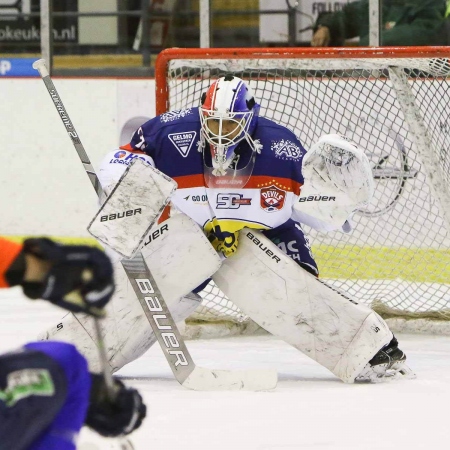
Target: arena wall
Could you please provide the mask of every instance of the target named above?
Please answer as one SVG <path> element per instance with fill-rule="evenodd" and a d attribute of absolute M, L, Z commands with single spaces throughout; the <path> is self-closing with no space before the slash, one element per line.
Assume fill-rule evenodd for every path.
<path fill-rule="evenodd" d="M 0 202 L 0 235 L 18 236 L 42 234 L 65 237 L 89 237 L 86 228 L 96 210 L 96 195 L 45 87 L 40 78 L 1 78 L 0 82 L 1 102 L 0 139 L 3 156 L 0 166 L 0 188 L 3 193 Z M 55 78 L 54 83 L 93 165 L 97 168 L 103 156 L 128 139 L 133 129 L 155 115 L 155 80 L 137 79 L 81 79 Z"/>

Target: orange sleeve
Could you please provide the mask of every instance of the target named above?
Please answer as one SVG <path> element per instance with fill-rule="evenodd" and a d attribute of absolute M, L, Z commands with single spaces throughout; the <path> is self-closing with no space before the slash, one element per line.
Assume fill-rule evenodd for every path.
<path fill-rule="evenodd" d="M 8 287 L 9 286 L 5 279 L 4 275 L 10 266 L 22 249 L 22 244 L 16 243 L 7 239 L 0 237 L 0 288 Z"/>

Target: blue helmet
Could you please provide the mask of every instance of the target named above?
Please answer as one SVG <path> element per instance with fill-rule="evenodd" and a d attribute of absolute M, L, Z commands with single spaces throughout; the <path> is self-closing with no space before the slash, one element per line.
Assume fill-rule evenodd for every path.
<path fill-rule="evenodd" d="M 260 105 L 256 103 L 251 90 L 243 80 L 232 75 L 220 78 L 212 84 L 202 98 L 202 104 L 200 108 L 201 132 L 204 139 L 209 143 L 214 167 L 221 170 L 226 170 L 232 162 L 235 148 L 241 140 L 246 139 L 255 151 L 254 144 L 251 136 L 256 127 L 259 113 Z"/>

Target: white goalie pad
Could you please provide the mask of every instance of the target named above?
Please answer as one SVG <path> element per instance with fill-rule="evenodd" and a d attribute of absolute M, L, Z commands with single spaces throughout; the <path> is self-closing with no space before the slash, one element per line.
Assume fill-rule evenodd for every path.
<path fill-rule="evenodd" d="M 261 233 L 253 230 L 245 229 L 240 232 L 238 251 L 223 263 L 219 271 L 214 274 L 213 279 L 226 296 L 263 328 L 284 340 L 331 371 L 335 375 L 345 382 L 352 383 L 367 363 L 382 347 L 390 342 L 393 336 L 384 320 L 368 307 L 356 303 L 349 298 L 333 290 L 312 275 L 305 271 Z"/>
<path fill-rule="evenodd" d="M 159 217 L 177 186 L 175 181 L 153 167 L 136 158 L 129 166 L 120 179 L 89 225 L 88 230 L 96 239 L 126 258 L 131 258 L 141 245 L 147 233 Z"/>
<path fill-rule="evenodd" d="M 211 245 L 199 225 L 184 214 L 180 213 L 153 228 L 145 238 L 142 253 L 148 266 L 175 321 L 183 320 L 194 311 L 202 299 L 190 292 L 213 274 L 221 266 L 221 259 Z M 156 340 L 155 336 L 117 255 L 114 262 L 116 289 L 112 299 L 106 307 L 106 317 L 100 321 L 106 346 L 107 356 L 111 369 L 115 371 L 142 355 Z M 92 318 L 83 314 L 70 314 L 65 319 L 49 329 L 40 336 L 41 340 L 55 339 L 73 343 L 86 358 L 92 371 L 99 371 L 98 353 L 94 323 Z"/>
<path fill-rule="evenodd" d="M 183 213 L 178 213 L 151 230 L 145 238 L 141 251 L 146 263 L 167 303 L 173 298 L 178 298 L 190 292 L 215 273 L 221 265 L 221 260 L 218 254 L 214 249 L 199 225 Z"/>
<path fill-rule="evenodd" d="M 301 222 L 312 226 L 322 232 L 341 227 L 354 211 L 367 205 L 373 196 L 374 188 L 373 178 L 369 160 L 362 149 L 346 138 L 337 134 L 329 134 L 321 137 L 317 143 L 313 145 L 303 158 L 302 169 L 305 181 L 298 201 L 294 206 L 294 217 Z M 313 226 L 315 222 L 327 224 L 322 227 Z"/>

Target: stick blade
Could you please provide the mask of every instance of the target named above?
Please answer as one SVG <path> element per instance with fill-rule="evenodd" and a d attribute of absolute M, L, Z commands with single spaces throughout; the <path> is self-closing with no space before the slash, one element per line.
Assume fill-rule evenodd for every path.
<path fill-rule="evenodd" d="M 276 370 L 244 370 L 238 371 L 216 370 L 211 370 L 196 366 L 195 368 L 182 384 L 183 387 L 198 391 L 234 391 L 238 390 L 257 391 L 263 391 L 275 389 L 277 385 L 278 375 Z"/>

